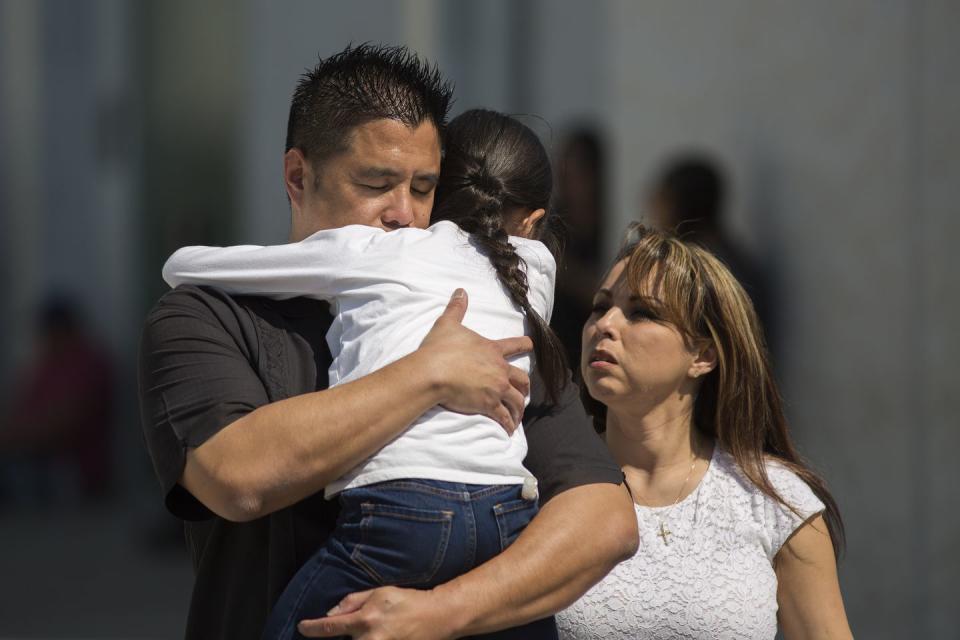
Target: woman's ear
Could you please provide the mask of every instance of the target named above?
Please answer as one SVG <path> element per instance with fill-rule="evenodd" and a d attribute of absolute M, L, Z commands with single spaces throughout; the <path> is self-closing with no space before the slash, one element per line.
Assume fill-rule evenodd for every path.
<path fill-rule="evenodd" d="M 701 348 L 698 354 L 692 363 L 688 373 L 689 376 L 695 378 L 701 377 L 714 370 L 718 362 L 718 354 L 713 342 L 709 342 Z"/>

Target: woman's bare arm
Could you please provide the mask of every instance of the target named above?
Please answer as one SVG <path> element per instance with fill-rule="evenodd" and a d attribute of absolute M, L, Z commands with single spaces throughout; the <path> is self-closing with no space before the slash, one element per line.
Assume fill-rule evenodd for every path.
<path fill-rule="evenodd" d="M 775 558 L 774 565 L 778 581 L 779 624 L 784 635 L 789 640 L 828 640 L 852 638 L 841 595 L 832 543 L 823 517 L 818 514 L 799 527 L 783 546 Z"/>

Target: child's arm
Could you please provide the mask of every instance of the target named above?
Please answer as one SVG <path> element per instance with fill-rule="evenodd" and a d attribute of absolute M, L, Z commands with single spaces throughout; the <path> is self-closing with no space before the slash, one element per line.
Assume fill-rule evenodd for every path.
<path fill-rule="evenodd" d="M 163 278 L 172 287 L 184 284 L 215 286 L 232 294 L 265 295 L 274 298 L 306 296 L 328 300 L 340 291 L 338 276 L 342 277 L 344 270 L 357 263 L 369 247 L 372 234 L 384 232 L 372 228 L 353 227 L 320 232 L 301 242 L 282 245 L 266 246 L 245 245 L 225 247 L 194 246 L 181 248 L 170 257 L 163 268 Z"/>

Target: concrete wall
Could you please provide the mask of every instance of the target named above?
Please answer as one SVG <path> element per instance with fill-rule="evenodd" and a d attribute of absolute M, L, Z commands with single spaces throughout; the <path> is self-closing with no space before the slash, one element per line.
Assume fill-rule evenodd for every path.
<path fill-rule="evenodd" d="M 960 273 L 948 263 L 956 222 L 960 152 L 957 142 L 960 84 L 947 81 L 960 50 L 950 32 L 960 23 L 959 7 L 942 2 L 841 3 L 740 3 L 617 2 L 606 5 L 611 52 L 610 117 L 616 135 L 614 200 L 622 221 L 635 215 L 637 185 L 669 151 L 688 144 L 711 149 L 729 162 L 738 193 L 733 203 L 734 227 L 774 271 L 782 312 L 782 352 L 779 367 L 796 436 L 815 466 L 823 471 L 840 503 L 848 527 L 848 555 L 840 571 L 855 634 L 870 638 L 953 637 L 950 602 L 960 570 L 947 542 L 958 538 L 957 473 L 950 461 L 958 443 L 956 420 L 945 400 L 958 385 L 948 362 L 960 355 L 956 334 Z"/>

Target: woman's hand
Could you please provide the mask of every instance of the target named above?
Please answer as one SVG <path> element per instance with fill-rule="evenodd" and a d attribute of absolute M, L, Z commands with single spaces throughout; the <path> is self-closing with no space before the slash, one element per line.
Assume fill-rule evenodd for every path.
<path fill-rule="evenodd" d="M 439 391 L 441 405 L 450 410 L 466 414 L 482 414 L 498 422 L 508 433 L 512 433 L 520 423 L 529 387 L 529 377 L 524 371 L 508 364 L 506 359 L 510 356 L 532 351 L 533 345 L 529 337 L 524 336 L 499 340 L 489 340 L 461 325 L 468 303 L 466 291 L 458 289 L 453 295 L 447 307 L 423 341 L 417 353 Z"/>

